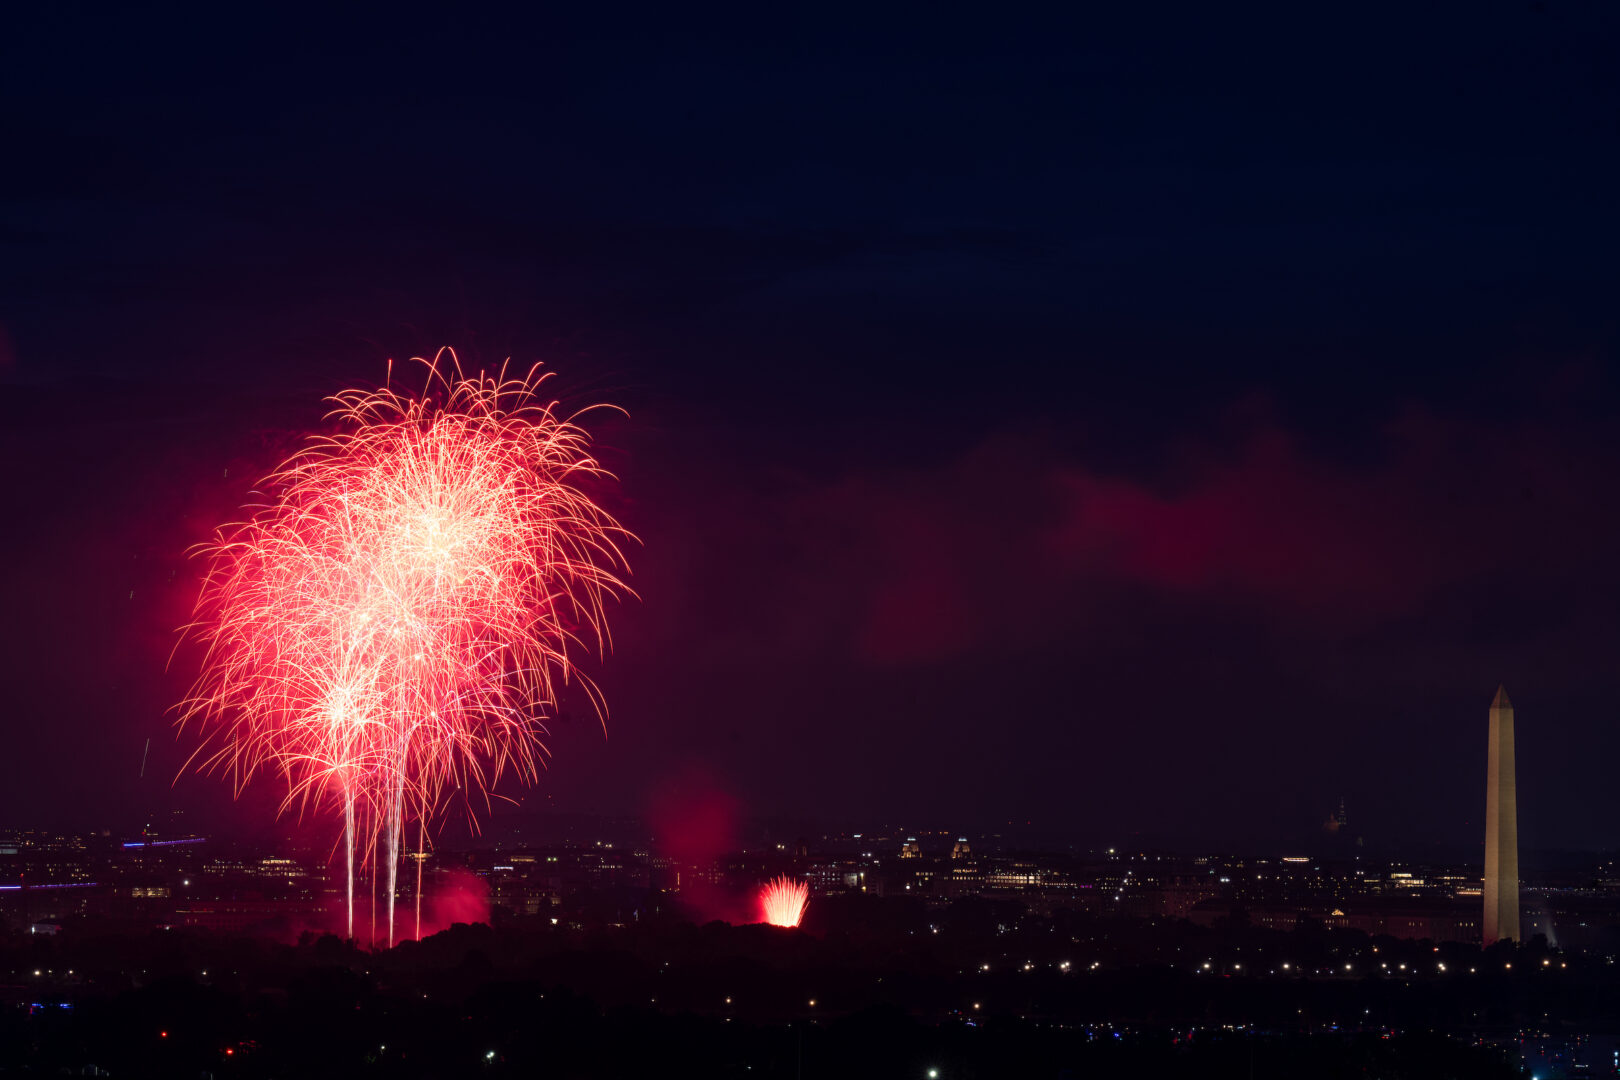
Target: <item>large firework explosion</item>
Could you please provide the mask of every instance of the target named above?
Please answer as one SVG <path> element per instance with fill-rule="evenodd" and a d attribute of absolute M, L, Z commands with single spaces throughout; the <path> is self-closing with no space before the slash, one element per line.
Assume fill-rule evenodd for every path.
<path fill-rule="evenodd" d="M 572 660 L 581 649 L 601 652 L 608 640 L 604 601 L 625 593 L 624 529 L 580 487 L 609 476 L 591 455 L 586 430 L 537 395 L 546 377 L 536 367 L 522 378 L 464 374 L 451 350 L 430 360 L 421 393 L 348 390 L 333 397 L 334 433 L 315 438 L 265 479 L 266 501 L 200 549 L 210 563 L 191 630 L 207 645 L 201 674 L 179 713 L 207 731 L 196 760 L 232 777 L 238 791 L 260 770 L 278 772 L 288 784 L 282 811 L 334 810 L 342 816 L 351 938 L 356 869 L 385 874 L 388 940 L 392 945 L 399 856 L 411 821 L 423 846 L 430 824 L 458 791 L 467 808 L 509 770 L 533 782 L 544 752 L 540 739 L 562 684 L 576 683 L 603 716 L 602 696 Z"/>
<path fill-rule="evenodd" d="M 772 925 L 791 928 L 799 926 L 809 899 L 809 888 L 806 882 L 793 880 L 784 874 L 767 882 L 761 888 L 758 896 L 761 912 L 762 921 Z"/>

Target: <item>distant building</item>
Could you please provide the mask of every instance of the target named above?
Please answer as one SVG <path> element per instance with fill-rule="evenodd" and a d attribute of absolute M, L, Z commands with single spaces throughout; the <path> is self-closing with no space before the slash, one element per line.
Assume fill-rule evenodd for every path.
<path fill-rule="evenodd" d="M 1323 824 L 1323 830 L 1331 834 L 1338 834 L 1346 832 L 1348 825 L 1348 819 L 1344 797 L 1341 796 L 1337 810 L 1330 812 Z"/>
<path fill-rule="evenodd" d="M 1246 920 L 1250 925 L 1279 932 L 1291 932 L 1308 920 L 1333 928 L 1356 930 L 1372 936 L 1385 935 L 1402 939 L 1441 942 L 1473 942 L 1479 938 L 1479 910 L 1473 905 L 1450 902 L 1394 899 L 1371 901 L 1348 907 L 1305 908 L 1288 904 L 1239 905 L 1223 899 L 1210 899 L 1194 905 L 1187 917 L 1196 925 L 1213 926 L 1224 920 Z"/>
<path fill-rule="evenodd" d="M 175 920 L 180 925 L 202 928 L 227 933 L 271 932 L 332 927 L 337 926 L 335 913 L 329 906 L 314 898 L 284 899 L 255 898 L 194 903 L 175 910 Z"/>

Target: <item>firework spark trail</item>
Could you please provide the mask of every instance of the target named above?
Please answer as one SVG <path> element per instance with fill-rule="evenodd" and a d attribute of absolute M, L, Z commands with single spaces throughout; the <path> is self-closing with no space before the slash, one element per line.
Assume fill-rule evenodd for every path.
<path fill-rule="evenodd" d="M 791 928 L 799 926 L 809 899 L 809 883 L 794 880 L 784 875 L 769 881 L 760 889 L 759 898 L 762 920 L 772 925 Z"/>
<path fill-rule="evenodd" d="M 337 432 L 314 440 L 266 479 L 267 501 L 202 549 L 210 563 L 192 630 L 206 645 L 202 674 L 180 709 L 181 723 L 196 722 L 209 732 L 199 753 L 202 766 L 230 774 L 238 791 L 259 771 L 277 771 L 288 785 L 281 811 L 337 808 L 342 814 L 351 938 L 356 859 L 376 883 L 380 859 L 386 876 L 386 921 L 391 945 L 398 863 L 408 818 L 421 823 L 419 844 L 452 791 L 486 793 L 509 769 L 532 783 L 542 762 L 544 718 L 554 713 L 561 686 L 576 683 L 605 716 L 601 693 L 573 664 L 580 649 L 601 652 L 609 642 L 605 601 L 630 592 L 620 577 L 628 533 L 579 486 L 609 477 L 591 455 L 585 429 L 536 397 L 546 375 L 465 377 L 449 349 L 427 364 L 422 393 L 344 391 L 333 398 Z"/>

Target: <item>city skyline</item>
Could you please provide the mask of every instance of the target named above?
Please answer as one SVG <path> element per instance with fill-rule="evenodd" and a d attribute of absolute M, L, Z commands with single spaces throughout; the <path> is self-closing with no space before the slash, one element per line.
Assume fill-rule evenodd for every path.
<path fill-rule="evenodd" d="M 819 827 L 833 822 L 849 828 L 909 821 L 926 831 L 991 833 L 1003 825 L 1009 834 L 1044 837 L 1050 841 L 1086 844 L 1130 843 L 1163 850 L 1209 849 L 1274 853 L 1345 846 L 1335 837 L 1346 814 L 1347 796 L 1318 792 L 1315 803 L 1304 802 L 1289 821 L 1278 821 L 1259 835 L 1234 837 L 1213 825 L 1203 831 L 1131 828 L 1128 822 L 1112 828 L 1057 817 L 1038 820 L 930 812 L 859 814 L 804 813 L 796 809 L 762 811 L 747 804 L 715 781 L 712 772 L 700 770 L 681 775 L 639 805 L 607 806 L 585 800 L 579 805 L 560 805 L 544 790 L 525 792 L 520 786 L 490 805 L 488 826 L 498 829 L 540 815 L 653 820 L 673 802 L 699 817 L 723 807 L 729 830 L 770 821 L 798 821 Z M 242 836 L 269 835 L 280 829 L 276 780 L 260 781 L 241 794 L 220 796 L 204 778 L 181 774 L 165 790 L 148 783 L 135 798 L 92 812 L 83 807 L 24 807 L 8 819 L 21 826 L 75 830 L 130 827 L 171 805 L 199 815 L 217 814 L 225 832 Z M 1356 792 L 1372 794 L 1370 801 L 1349 800 L 1356 810 L 1355 828 L 1345 829 L 1347 839 L 1383 852 L 1486 850 L 1472 827 L 1445 835 L 1368 829 L 1367 819 L 1389 827 L 1388 817 L 1378 807 L 1379 778 L 1372 777 Z M 1567 830 L 1542 818 L 1531 842 L 1522 846 L 1534 855 L 1563 852 L 1620 850 L 1620 837 L 1611 845 L 1599 840 L 1570 844 Z M 1464 810 L 1462 817 L 1474 817 L 1482 836 L 1489 814 L 1483 802 L 1477 817 Z M 454 835 L 466 838 L 465 822 L 450 821 Z M 1481 753 L 1477 773 L 1487 773 L 1485 755 Z M 190 792 L 176 792 L 183 783 Z"/>

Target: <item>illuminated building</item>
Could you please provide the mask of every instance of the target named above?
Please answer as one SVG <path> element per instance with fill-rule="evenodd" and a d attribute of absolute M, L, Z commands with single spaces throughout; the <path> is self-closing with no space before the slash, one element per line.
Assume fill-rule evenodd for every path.
<path fill-rule="evenodd" d="M 1487 945 L 1499 940 L 1520 938 L 1514 730 L 1514 709 L 1504 687 L 1500 686 L 1489 710 L 1485 867 L 1483 887 L 1484 909 L 1482 929 L 1483 943 Z"/>

